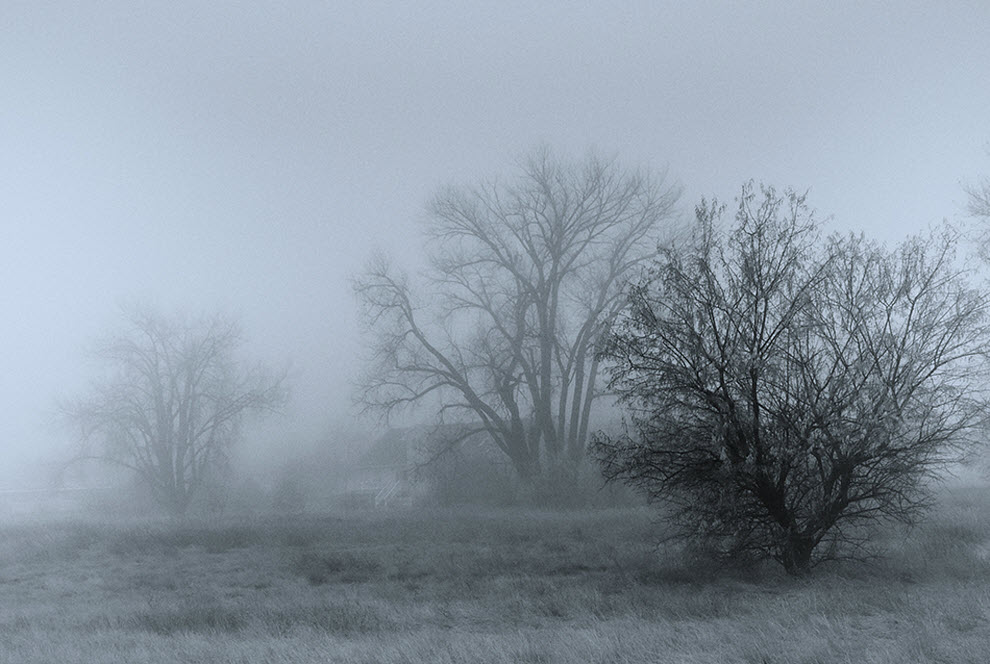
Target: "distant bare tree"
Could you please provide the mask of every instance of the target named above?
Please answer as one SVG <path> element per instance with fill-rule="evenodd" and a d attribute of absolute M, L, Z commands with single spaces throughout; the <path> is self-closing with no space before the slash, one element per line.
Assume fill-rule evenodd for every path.
<path fill-rule="evenodd" d="M 967 211 L 971 216 L 990 220 L 990 177 L 983 177 L 975 184 L 965 186 L 965 190 L 968 196 Z"/>
<path fill-rule="evenodd" d="M 95 384 L 90 395 L 63 407 L 70 423 L 79 429 L 84 446 L 81 457 L 105 460 L 134 470 L 153 492 L 155 497 L 171 514 L 183 514 L 211 471 L 226 458 L 227 451 L 237 437 L 243 415 L 250 411 L 273 411 L 280 407 L 285 398 L 284 376 L 276 376 L 260 367 L 247 369 L 238 364 L 235 354 L 242 341 L 238 325 L 221 315 L 205 319 L 169 318 L 136 307 L 125 311 L 127 327 L 122 333 L 97 342 L 93 354 L 108 370 Z"/>
<path fill-rule="evenodd" d="M 422 405 L 435 408 L 439 421 L 476 423 L 461 429 L 465 438 L 484 430 L 525 479 L 539 475 L 543 464 L 584 457 L 599 364 L 595 350 L 603 325 L 617 309 L 624 283 L 643 261 L 655 254 L 658 235 L 673 216 L 678 190 L 648 173 L 627 171 L 595 156 L 574 164 L 556 159 L 548 150 L 538 150 L 523 162 L 517 178 L 443 190 L 431 200 L 426 230 L 431 260 L 427 288 L 417 297 L 406 276 L 395 272 L 384 260 L 375 261 L 355 281 L 373 354 L 359 397 L 366 408 L 387 415 L 401 408 Z"/>
<path fill-rule="evenodd" d="M 964 189 L 967 195 L 967 201 L 966 212 L 977 221 L 976 233 L 978 250 L 984 261 L 990 262 L 990 177 L 983 177 L 975 184 L 964 185 Z"/>
<path fill-rule="evenodd" d="M 769 556 L 793 574 L 801 574 L 820 561 L 855 552 L 877 519 L 913 520 L 927 504 L 927 479 L 974 439 L 985 414 L 988 300 L 954 264 L 955 233 L 948 229 L 907 240 L 894 252 L 856 236 L 819 239 L 815 221 L 802 196 L 745 186 L 731 231 L 719 226 L 723 206 L 701 203 L 693 242 L 665 250 L 646 279 L 632 289 L 628 307 L 613 325 L 605 355 L 612 367 L 611 382 L 633 414 L 631 432 L 614 439 L 599 437 L 595 448 L 607 478 L 623 480 L 670 506 L 682 537 L 702 540 L 723 554 Z"/>
<path fill-rule="evenodd" d="M 968 213 L 975 217 L 980 217 L 990 219 L 990 178 L 985 178 L 976 185 L 971 186 L 966 189 L 969 198 L 967 208 Z"/>

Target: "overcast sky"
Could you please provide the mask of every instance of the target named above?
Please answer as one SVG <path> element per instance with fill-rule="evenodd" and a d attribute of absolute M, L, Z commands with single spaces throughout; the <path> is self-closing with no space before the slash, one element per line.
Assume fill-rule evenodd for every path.
<path fill-rule="evenodd" d="M 242 319 L 253 353 L 277 365 L 293 361 L 295 398 L 272 443 L 305 446 L 342 425 L 360 346 L 349 279 L 378 247 L 402 259 L 418 246 L 417 228 L 425 201 L 438 186 L 510 171 L 514 157 L 540 143 L 577 157 L 593 147 L 628 164 L 664 169 L 684 187 L 685 212 L 703 195 L 731 200 L 748 177 L 810 191 L 809 202 L 838 229 L 863 229 L 890 241 L 962 211 L 962 184 L 990 171 L 990 4 L 986 0 L 922 2 L 614 2 L 387 3 L 363 2 L 50 2 L 3 0 L 0 10 L 0 342 L 5 364 L 0 374 L 0 463 L 6 470 L 35 467 L 65 440 L 44 423 L 56 397 L 76 394 L 86 383 L 85 345 L 114 327 L 120 301 L 145 300 L 168 310 L 226 310 Z"/>

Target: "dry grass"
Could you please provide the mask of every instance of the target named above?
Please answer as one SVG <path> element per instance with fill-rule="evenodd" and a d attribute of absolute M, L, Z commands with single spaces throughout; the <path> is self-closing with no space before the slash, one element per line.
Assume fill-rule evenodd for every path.
<path fill-rule="evenodd" d="M 990 492 L 954 491 L 928 523 L 911 531 L 890 530 L 883 542 L 888 558 L 873 564 L 837 564 L 801 581 L 788 578 L 772 568 L 725 570 L 697 555 L 654 548 L 657 528 L 649 511 L 606 511 L 583 514 L 494 511 L 369 514 L 211 523 L 131 522 L 64 522 L 5 524 L 0 541 L 0 661 L 19 662 L 583 662 L 875 662 L 985 662 L 990 651 Z"/>

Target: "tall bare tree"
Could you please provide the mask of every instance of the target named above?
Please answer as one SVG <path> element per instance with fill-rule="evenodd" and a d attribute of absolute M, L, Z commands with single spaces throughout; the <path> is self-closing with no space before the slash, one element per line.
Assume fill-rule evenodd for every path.
<path fill-rule="evenodd" d="M 407 406 L 424 405 L 434 408 L 440 421 L 465 423 L 463 437 L 485 431 L 525 479 L 538 475 L 545 464 L 584 457 L 599 364 L 595 349 L 603 326 L 616 311 L 624 283 L 643 261 L 655 254 L 658 236 L 673 219 L 678 189 L 666 184 L 663 177 L 623 169 L 614 162 L 592 156 L 579 163 L 564 162 L 542 148 L 522 161 L 516 178 L 442 190 L 429 203 L 426 230 L 430 262 L 425 289 L 417 291 L 382 259 L 374 262 L 354 281 L 371 341 L 372 357 L 359 397 L 366 407 L 387 415 Z"/>
<path fill-rule="evenodd" d="M 183 514 L 209 475 L 225 458 L 231 444 L 236 440 L 243 415 L 251 411 L 274 411 L 285 401 L 284 375 L 274 375 L 261 367 L 245 368 L 237 362 L 236 353 L 242 342 L 238 324 L 222 316 L 194 320 L 179 316 L 170 318 L 139 308 L 125 310 L 126 327 L 120 334 L 98 341 L 92 354 L 107 368 L 88 395 L 63 407 L 70 422 L 78 428 L 84 446 L 80 457 L 102 459 L 134 470 L 147 485 L 161 505 L 174 514 Z"/>
<path fill-rule="evenodd" d="M 927 479 L 979 434 L 987 403 L 985 383 L 990 303 L 984 293 L 971 285 L 954 260 L 955 235 L 949 228 L 907 240 L 894 252 L 856 236 L 821 239 L 803 196 L 746 186 L 731 230 L 721 227 L 722 205 L 701 204 L 693 242 L 666 250 L 653 267 L 651 275 L 632 290 L 628 308 L 614 323 L 605 354 L 613 367 L 612 382 L 632 414 L 632 425 L 625 437 L 597 439 L 596 450 L 607 477 L 627 481 L 670 507 L 683 537 L 701 539 L 726 555 L 753 554 L 775 558 L 791 573 L 801 574 L 818 562 L 852 552 L 866 541 L 870 525 L 883 518 L 911 521 L 927 503 Z"/>

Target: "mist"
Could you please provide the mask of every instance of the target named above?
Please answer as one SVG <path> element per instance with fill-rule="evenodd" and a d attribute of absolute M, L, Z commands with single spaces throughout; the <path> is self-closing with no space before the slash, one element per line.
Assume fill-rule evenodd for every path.
<path fill-rule="evenodd" d="M 2 154 L 4 346 L 8 360 L 3 387 L 7 442 L 1 451 L 6 485 L 34 484 L 33 473 L 66 446 L 65 434 L 47 425 L 53 401 L 85 387 L 90 370 L 83 355 L 87 341 L 113 328 L 121 301 L 146 300 L 169 310 L 224 310 L 242 318 L 253 355 L 293 369 L 293 398 L 274 430 L 249 435 L 244 447 L 265 455 L 266 440 L 278 437 L 278 455 L 312 446 L 355 416 L 349 400 L 361 350 L 349 279 L 377 249 L 408 265 L 417 265 L 424 203 L 438 187 L 505 173 L 521 153 L 542 142 L 577 156 L 594 148 L 630 163 L 665 169 L 684 187 L 684 214 L 703 196 L 730 199 L 749 177 L 808 190 L 816 209 L 834 218 L 835 229 L 863 229 L 890 240 L 961 212 L 963 183 L 987 170 L 988 90 L 984 84 L 990 53 L 982 30 L 988 11 L 980 4 L 901 5 L 896 12 L 861 6 L 803 7 L 783 2 L 754 9 L 633 3 L 619 10 L 554 3 L 469 10 L 440 2 L 406 9 L 359 3 L 296 3 L 283 7 L 203 7 L 200 2 L 138 7 L 114 2 L 85 8 L 55 2 L 4 6 Z"/>

